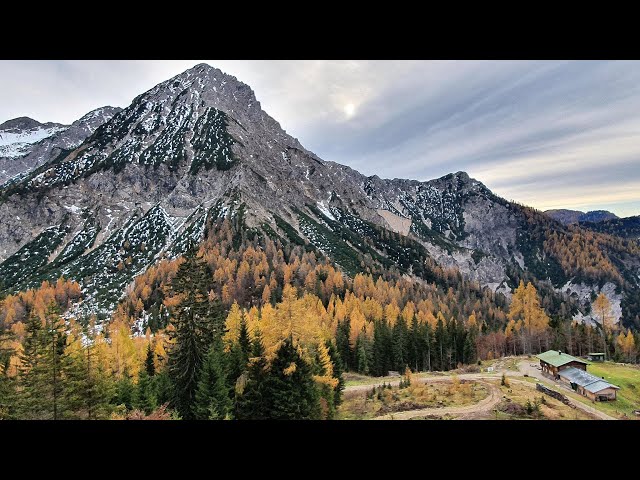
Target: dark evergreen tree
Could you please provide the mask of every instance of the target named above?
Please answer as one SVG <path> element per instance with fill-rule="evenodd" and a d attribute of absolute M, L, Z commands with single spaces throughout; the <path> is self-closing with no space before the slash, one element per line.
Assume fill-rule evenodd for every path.
<path fill-rule="evenodd" d="M 248 360 L 249 356 L 251 352 L 251 341 L 248 330 L 244 311 L 243 311 L 240 325 L 240 329 L 238 341 L 239 346 L 241 351 L 246 359 Z"/>
<path fill-rule="evenodd" d="M 147 352 L 145 360 L 145 371 L 149 377 L 153 377 L 155 374 L 155 355 L 151 345 L 151 341 L 147 346 Z"/>
<path fill-rule="evenodd" d="M 420 330 L 420 339 L 419 344 L 421 353 L 423 368 L 424 370 L 431 371 L 432 369 L 434 347 L 433 349 L 434 337 L 433 332 L 431 327 L 429 323 L 425 323 Z"/>
<path fill-rule="evenodd" d="M 434 335 L 434 340 L 437 351 L 436 352 L 436 361 L 434 365 L 435 370 L 448 370 L 448 363 L 446 359 L 448 343 L 445 327 L 441 319 L 438 319 Z"/>
<path fill-rule="evenodd" d="M 371 360 L 372 352 L 372 347 L 369 340 L 365 334 L 360 333 L 356 339 L 355 352 L 355 360 L 356 370 L 360 373 L 367 375 L 370 374 L 372 359 Z"/>
<path fill-rule="evenodd" d="M 477 349 L 476 344 L 477 332 L 475 328 L 470 328 L 467 332 L 465 336 L 463 350 L 463 362 L 466 364 L 474 364 L 477 360 Z"/>
<path fill-rule="evenodd" d="M 408 364 L 408 332 L 406 322 L 401 315 L 397 320 L 392 330 L 392 361 L 393 369 L 399 372 L 403 372 Z"/>
<path fill-rule="evenodd" d="M 209 349 L 214 339 L 222 334 L 224 326 L 224 314 L 219 300 L 210 303 L 208 297 L 210 275 L 206 265 L 196 257 L 196 250 L 192 249 L 184 255 L 184 259 L 171 283 L 172 294 L 182 296 L 182 302 L 172 311 L 171 322 L 174 328 L 170 332 L 172 346 L 168 353 L 168 371 L 173 387 L 173 395 L 172 404 L 183 419 L 192 419 L 195 415 L 193 410 L 199 374 Z"/>
<path fill-rule="evenodd" d="M 16 391 L 15 384 L 15 379 L 9 376 L 9 371 L 10 359 L 14 353 L 13 349 L 8 346 L 13 338 L 12 333 L 4 327 L 4 324 L 0 322 L 0 420 L 14 418 L 15 414 Z M 0 310 L 3 305 L 0 302 Z"/>
<path fill-rule="evenodd" d="M 345 320 L 338 322 L 336 329 L 336 344 L 340 357 L 342 360 L 345 370 L 349 371 L 350 370 L 357 367 L 357 365 L 352 365 L 351 358 L 352 360 L 353 355 L 350 344 L 350 321 L 347 317 Z"/>
<path fill-rule="evenodd" d="M 40 418 L 37 415 L 42 408 L 42 397 L 38 394 L 41 387 L 44 391 L 42 372 L 40 365 L 43 361 L 43 327 L 41 319 L 33 311 L 28 318 L 25 325 L 25 334 L 23 342 L 23 350 L 21 356 L 21 360 L 19 380 L 20 386 L 19 413 L 19 418 L 28 419 Z"/>
<path fill-rule="evenodd" d="M 252 347 L 249 365 L 247 375 L 247 380 L 246 384 L 236 399 L 235 410 L 235 418 L 242 420 L 247 420 L 251 419 L 256 420 L 268 419 L 268 404 L 264 389 L 268 366 L 265 357 L 265 353 L 259 332 L 252 342 Z"/>
<path fill-rule="evenodd" d="M 266 412 L 269 419 L 280 420 L 289 419 L 293 420 L 310 419 L 319 419 L 321 415 L 318 390 L 312 375 L 311 367 L 299 354 L 293 343 L 291 338 L 286 338 L 277 352 L 264 383 L 263 395 L 267 405 Z"/>
<path fill-rule="evenodd" d="M 251 348 L 251 341 L 247 329 L 245 317 L 243 312 L 240 324 L 240 329 L 238 341 L 233 344 L 229 353 L 229 368 L 227 369 L 228 381 L 229 385 L 234 386 L 239 377 L 245 372 L 247 365 Z"/>
<path fill-rule="evenodd" d="M 333 364 L 333 376 L 338 379 L 338 384 L 335 389 L 334 402 L 336 409 L 342 402 L 342 394 L 345 387 L 345 381 L 343 376 L 344 370 L 343 363 L 336 346 L 332 341 L 328 340 L 325 343 L 329 352 L 330 357 Z"/>
<path fill-rule="evenodd" d="M 132 410 L 134 402 L 135 387 L 131 375 L 125 367 L 122 378 L 117 381 L 115 389 L 116 393 L 115 398 L 115 405 L 123 405 L 128 410 Z"/>
<path fill-rule="evenodd" d="M 376 376 L 386 376 L 391 368 L 392 364 L 392 341 L 391 330 L 388 324 L 385 320 L 379 320 L 374 323 L 374 336 L 372 349 L 373 353 L 373 366 L 372 373 Z"/>
<path fill-rule="evenodd" d="M 148 371 L 146 369 L 142 369 L 139 374 L 138 378 L 138 382 L 135 388 L 133 399 L 133 407 L 143 412 L 148 415 L 158 407 L 156 388 L 156 384 L 153 377 L 149 375 Z"/>
<path fill-rule="evenodd" d="M 68 345 L 63 363 L 65 378 L 65 399 L 68 409 L 67 418 L 96 420 L 95 419 L 108 419 L 113 409 L 112 401 L 115 394 L 115 386 L 112 380 L 96 357 L 94 339 L 93 328 L 85 328 L 85 340 L 86 345 L 82 346 L 82 340 L 77 338 L 75 344 Z"/>
<path fill-rule="evenodd" d="M 44 323 L 33 311 L 29 318 L 25 330 L 25 337 L 20 376 L 20 385 L 19 412 L 20 418 L 31 419 L 59 419 L 64 417 L 64 386 L 62 380 L 62 363 L 66 339 L 64 322 L 60 319 L 58 306 L 53 303 L 46 310 Z"/>
<path fill-rule="evenodd" d="M 407 361 L 408 363 L 414 371 L 419 371 L 423 369 L 419 352 L 420 330 L 416 316 L 414 316 L 411 323 L 411 327 L 408 333 L 407 346 Z"/>
<path fill-rule="evenodd" d="M 152 378 L 154 385 L 154 389 L 156 393 L 158 405 L 164 405 L 170 403 L 174 397 L 173 390 L 173 386 L 170 379 L 167 369 L 161 371 L 156 373 Z"/>
<path fill-rule="evenodd" d="M 458 352 L 462 353 L 462 345 L 458 350 L 458 327 L 455 318 L 451 318 L 446 324 L 446 330 L 447 332 L 446 336 L 447 340 L 446 345 L 446 354 L 447 370 L 456 368 L 458 361 L 457 354 Z"/>
<path fill-rule="evenodd" d="M 232 409 L 232 405 L 225 367 L 224 355 L 222 349 L 222 342 L 216 341 L 214 345 L 210 349 L 199 376 L 198 386 L 195 395 L 195 406 L 194 410 L 196 419 L 205 420 L 219 420 L 227 418 Z"/>

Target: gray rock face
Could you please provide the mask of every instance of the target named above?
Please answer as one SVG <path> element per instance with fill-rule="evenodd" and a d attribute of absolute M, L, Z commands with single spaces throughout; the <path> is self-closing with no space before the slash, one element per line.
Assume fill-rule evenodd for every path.
<path fill-rule="evenodd" d="M 576 297 L 582 306 L 586 306 L 592 303 L 592 294 L 604 293 L 611 305 L 611 309 L 607 314 L 610 320 L 614 324 L 619 324 L 622 316 L 622 310 L 621 303 L 622 297 L 621 293 L 616 292 L 616 285 L 608 281 L 601 287 L 589 285 L 582 283 L 575 284 L 570 281 L 559 289 L 564 293 Z M 595 326 L 600 324 L 601 320 L 592 309 L 589 314 L 585 315 L 579 312 L 573 317 L 573 320 Z"/>
<path fill-rule="evenodd" d="M 27 117 L 22 117 L 4 122 L 0 127 L 0 185 L 13 177 L 27 172 L 43 164 L 59 155 L 62 151 L 77 147 L 101 125 L 112 118 L 114 114 L 122 109 L 108 106 L 91 111 L 69 126 L 52 123 L 42 124 Z M 3 138 L 7 144 L 2 144 Z"/>

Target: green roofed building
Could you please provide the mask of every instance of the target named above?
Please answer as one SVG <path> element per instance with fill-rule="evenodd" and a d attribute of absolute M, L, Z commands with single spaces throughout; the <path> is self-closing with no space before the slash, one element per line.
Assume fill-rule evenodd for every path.
<path fill-rule="evenodd" d="M 586 371 L 589 362 L 581 359 L 561 352 L 556 350 L 550 350 L 536 356 L 539 358 L 541 367 L 544 374 L 551 376 L 555 379 L 559 379 L 559 372 L 564 369 L 572 367 Z"/>
<path fill-rule="evenodd" d="M 616 400 L 618 387 L 605 381 L 604 378 L 599 378 L 587 372 L 587 366 L 591 363 L 582 359 L 554 350 L 550 350 L 538 355 L 543 374 L 550 376 L 555 380 L 559 380 L 561 384 L 563 383 L 578 393 L 588 398 L 593 401 L 605 401 Z M 604 355 L 605 354 L 591 353 L 590 356 Z"/>

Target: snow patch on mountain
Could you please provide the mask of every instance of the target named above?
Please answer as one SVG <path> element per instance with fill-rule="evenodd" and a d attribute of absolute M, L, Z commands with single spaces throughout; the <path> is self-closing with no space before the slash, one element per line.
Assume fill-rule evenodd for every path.
<path fill-rule="evenodd" d="M 336 221 L 336 219 L 331 212 L 327 206 L 325 206 L 324 202 L 317 202 L 317 204 L 316 204 L 318 208 L 325 216 L 331 220 Z"/>
<path fill-rule="evenodd" d="M 29 146 L 62 131 L 67 130 L 67 126 L 58 127 L 38 128 L 16 133 L 12 132 L 0 131 L 0 157 L 18 157 L 26 154 Z"/>
<path fill-rule="evenodd" d="M 75 205 L 67 206 L 69 205 L 64 205 L 64 208 L 70 211 L 74 214 L 80 214 L 82 210 L 81 208 Z"/>

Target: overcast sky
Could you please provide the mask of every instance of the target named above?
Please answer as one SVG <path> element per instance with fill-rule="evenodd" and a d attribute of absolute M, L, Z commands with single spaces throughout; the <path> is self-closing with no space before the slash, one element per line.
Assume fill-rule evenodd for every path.
<path fill-rule="evenodd" d="M 70 123 L 92 109 L 105 105 L 126 107 L 136 95 L 198 63 L 205 62 L 239 78 L 253 88 L 263 108 L 306 147 L 325 159 L 347 164 L 365 174 L 426 180 L 463 169 L 501 196 L 539 208 L 608 209 L 621 216 L 640 214 L 640 61 L 240 61 L 195 60 L 189 61 L 0 61 L 0 121 L 27 115 L 37 120 Z"/>

